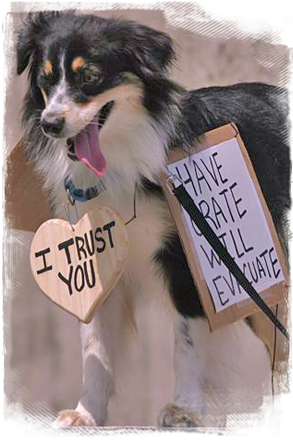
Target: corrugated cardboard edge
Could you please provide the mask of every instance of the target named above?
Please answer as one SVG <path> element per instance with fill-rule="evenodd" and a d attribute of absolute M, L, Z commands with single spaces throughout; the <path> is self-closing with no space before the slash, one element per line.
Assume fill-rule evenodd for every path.
<path fill-rule="evenodd" d="M 24 151 L 22 141 L 11 152 L 7 160 L 5 180 L 5 217 L 6 223 L 8 228 L 35 232 L 41 224 L 52 217 L 52 213 L 48 201 L 48 196 L 44 190 L 41 180 L 36 174 L 32 166 L 28 164 Z"/>
<path fill-rule="evenodd" d="M 250 298 L 233 305 L 220 312 L 216 313 L 212 298 L 207 285 L 203 277 L 199 264 L 197 255 L 191 244 L 191 238 L 189 234 L 188 228 L 185 222 L 181 206 L 174 195 L 171 193 L 166 184 L 167 174 L 162 173 L 161 180 L 162 186 L 172 215 L 176 224 L 194 281 L 198 289 L 201 301 L 207 318 L 212 331 L 225 326 L 260 311 L 259 307 Z M 286 280 L 264 291 L 260 295 L 269 307 L 291 297 L 291 285 L 283 253 L 274 225 L 271 215 L 266 203 L 246 149 L 235 124 L 229 124 L 206 133 L 196 145 L 194 152 L 203 150 L 231 139 L 236 138 L 257 191 L 275 246 L 283 272 L 285 279 Z M 181 151 L 176 150 L 170 157 L 169 164 L 187 156 Z"/>

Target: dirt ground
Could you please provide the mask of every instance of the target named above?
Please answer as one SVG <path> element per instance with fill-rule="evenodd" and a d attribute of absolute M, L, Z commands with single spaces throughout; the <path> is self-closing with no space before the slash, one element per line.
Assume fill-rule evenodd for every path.
<path fill-rule="evenodd" d="M 59 410 L 76 405 L 81 392 L 81 361 L 78 325 L 76 320 L 52 304 L 38 291 L 30 272 L 28 258 L 32 234 L 19 231 L 5 230 L 3 234 L 3 310 L 4 356 L 4 421 L 12 421 L 13 426 L 28 431 L 49 426 Z M 235 14 L 228 10 L 221 14 L 199 2 L 193 1 L 152 2 L 106 1 L 81 1 L 80 13 L 88 12 L 103 16 L 124 16 L 169 33 L 177 43 L 178 60 L 172 76 L 188 88 L 229 84 L 241 81 L 262 81 L 289 88 L 292 84 L 292 50 L 286 41 L 286 31 L 292 24 L 292 12 L 285 13 L 279 27 L 271 18 L 261 18 L 257 9 L 252 15 L 247 8 Z M 172 351 L 173 335 L 170 321 L 163 311 L 150 305 L 141 312 L 138 320 L 139 334 L 132 344 L 132 356 L 109 408 L 108 425 L 155 425 L 159 410 L 172 399 L 173 387 Z M 252 427 L 267 426 L 270 420 L 271 402 L 270 367 L 265 349 L 247 328 L 242 326 L 243 339 L 242 354 L 236 375 L 231 385 L 231 396 L 221 402 L 220 408 L 208 408 L 207 426 L 235 426 Z M 14 32 L 32 2 L 12 1 L 8 12 L 3 16 L 2 29 L 4 36 L 4 108 L 3 153 L 5 158 L 21 137 L 20 113 L 21 103 L 25 89 L 25 78 L 16 77 L 16 65 Z M 278 426 L 280 418 L 280 401 L 276 390 L 276 402 L 274 426 Z"/>

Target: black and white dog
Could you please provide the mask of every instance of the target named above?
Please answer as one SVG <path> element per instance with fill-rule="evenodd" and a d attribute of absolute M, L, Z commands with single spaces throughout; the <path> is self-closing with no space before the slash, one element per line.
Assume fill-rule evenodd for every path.
<path fill-rule="evenodd" d="M 88 15 L 78 16 L 68 13 L 39 13 L 28 17 L 18 35 L 18 75 L 28 68 L 28 90 L 25 100 L 23 118 L 26 130 L 25 141 L 28 156 L 43 177 L 57 216 L 64 217 L 62 204 L 68 200 L 63 182 L 69 178 L 78 189 L 99 188 L 99 196 L 77 206 L 80 216 L 98 204 L 112 206 L 127 220 L 132 216 L 135 187 L 137 195 L 137 218 L 128 225 L 130 251 L 126 271 L 118 285 L 91 322 L 81 327 L 84 367 L 84 393 L 75 410 L 66 410 L 59 413 L 58 421 L 62 426 L 85 425 L 101 425 L 105 422 L 108 403 L 115 387 L 115 362 L 125 334 L 122 329 L 133 322 L 136 307 L 142 297 L 164 297 L 173 304 L 175 340 L 175 384 L 174 401 L 163 409 L 158 419 L 160 426 L 205 426 L 208 422 L 208 404 L 214 405 L 218 397 L 221 407 L 231 392 L 238 406 L 245 393 L 261 393 L 270 379 L 270 360 L 266 349 L 246 321 L 238 322 L 223 329 L 210 333 L 183 251 L 159 183 L 159 176 L 171 149 L 187 147 L 206 131 L 231 122 L 236 122 L 249 153 L 280 238 L 285 242 L 286 212 L 290 205 L 289 183 L 290 175 L 290 162 L 288 142 L 288 109 L 286 92 L 279 88 L 258 83 L 239 84 L 228 87 L 212 87 L 189 92 L 168 79 L 168 70 L 174 58 L 173 44 L 168 35 L 126 20 L 108 19 Z"/>

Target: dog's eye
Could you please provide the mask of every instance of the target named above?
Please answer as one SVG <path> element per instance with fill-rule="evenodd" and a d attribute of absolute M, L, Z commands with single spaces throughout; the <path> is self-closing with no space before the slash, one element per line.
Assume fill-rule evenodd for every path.
<path fill-rule="evenodd" d="M 103 80 L 100 70 L 94 66 L 90 66 L 90 67 L 82 69 L 80 71 L 78 74 L 80 88 L 82 92 L 83 93 L 87 95 L 92 95 L 96 94 L 99 87 Z"/>
<path fill-rule="evenodd" d="M 91 71 L 87 69 L 85 69 L 83 74 L 82 81 L 84 83 L 89 84 L 93 84 L 99 80 L 99 77 L 96 72 Z"/>
<path fill-rule="evenodd" d="M 100 84 L 101 80 L 102 80 L 100 72 L 98 69 L 91 68 L 84 68 L 80 73 L 80 81 L 82 86 L 92 86 Z"/>

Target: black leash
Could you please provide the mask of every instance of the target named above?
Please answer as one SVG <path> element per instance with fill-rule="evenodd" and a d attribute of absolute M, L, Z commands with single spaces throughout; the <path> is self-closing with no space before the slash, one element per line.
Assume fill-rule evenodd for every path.
<path fill-rule="evenodd" d="M 235 278 L 251 298 L 261 309 L 288 340 L 289 340 L 289 334 L 288 332 L 267 305 L 247 279 L 227 250 L 212 229 L 199 209 L 198 209 L 193 200 L 182 183 L 177 187 L 173 187 L 172 191 L 180 203 L 200 230 L 206 239 L 231 273 L 233 274 Z"/>

